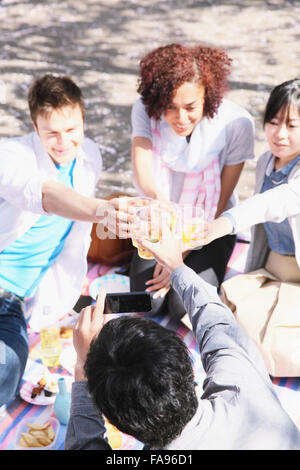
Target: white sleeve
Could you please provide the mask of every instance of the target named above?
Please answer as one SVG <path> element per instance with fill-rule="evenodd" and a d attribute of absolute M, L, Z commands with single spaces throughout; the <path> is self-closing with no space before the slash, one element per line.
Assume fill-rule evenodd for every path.
<path fill-rule="evenodd" d="M 132 131 L 131 138 L 138 137 L 143 137 L 147 138 L 152 142 L 152 135 L 151 128 L 150 119 L 146 112 L 145 106 L 142 102 L 141 98 L 139 98 L 132 107 L 131 116 Z"/>
<path fill-rule="evenodd" d="M 236 231 L 239 232 L 254 225 L 268 221 L 277 223 L 282 222 L 285 218 L 294 216 L 300 214 L 300 168 L 291 179 L 287 183 L 283 184 L 259 194 L 252 196 L 228 211 L 235 220 L 236 222 Z"/>
<path fill-rule="evenodd" d="M 1 143 L 0 148 L 0 197 L 14 206 L 27 211 L 38 214 L 46 214 L 42 205 L 42 186 L 44 182 L 50 179 L 44 170 L 40 170 L 36 168 L 30 155 L 30 151 L 20 143 L 16 141 L 14 142 L 9 139 Z"/>

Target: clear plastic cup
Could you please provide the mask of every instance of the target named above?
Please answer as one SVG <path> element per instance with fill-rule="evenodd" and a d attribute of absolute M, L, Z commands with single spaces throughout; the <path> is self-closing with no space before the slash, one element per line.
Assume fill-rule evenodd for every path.
<path fill-rule="evenodd" d="M 130 199 L 130 203 L 131 203 L 135 206 L 140 207 L 149 205 L 150 203 L 154 203 L 155 201 L 155 200 L 149 197 L 145 196 L 135 196 Z"/>
<path fill-rule="evenodd" d="M 159 207 L 155 204 L 151 204 L 146 206 L 137 208 L 134 214 L 133 229 L 132 242 L 135 247 L 137 247 L 139 256 L 143 259 L 151 260 L 154 259 L 153 255 L 147 250 L 137 243 L 136 239 L 148 240 L 154 243 L 160 241 L 162 234 L 162 225 L 163 223 L 169 215 L 166 211 Z"/>
<path fill-rule="evenodd" d="M 186 205 L 178 205 L 177 213 L 179 214 L 179 220 L 182 242 L 185 249 L 190 249 L 201 248 L 200 237 L 202 231 L 204 227 L 204 210 L 202 206 L 193 206 L 188 204 Z"/>

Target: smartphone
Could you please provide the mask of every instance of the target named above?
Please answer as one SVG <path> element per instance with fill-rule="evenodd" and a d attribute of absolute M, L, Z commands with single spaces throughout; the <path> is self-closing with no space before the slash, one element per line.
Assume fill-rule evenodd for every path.
<path fill-rule="evenodd" d="M 82 309 L 90 305 L 94 302 L 94 300 L 91 296 L 85 295 L 81 295 L 78 300 L 73 309 L 76 313 L 80 313 Z"/>
<path fill-rule="evenodd" d="M 109 293 L 106 294 L 106 299 L 105 304 L 104 313 L 118 313 L 141 312 L 147 312 L 153 309 L 152 308 L 151 297 L 149 293 L 143 292 Z"/>
<path fill-rule="evenodd" d="M 107 293 L 106 295 L 104 311 L 103 313 L 118 313 L 141 312 L 146 312 L 152 310 L 152 305 L 150 293 L 142 292 L 111 293 Z M 73 308 L 74 312 L 80 313 L 82 309 L 90 305 L 96 301 L 92 297 L 87 295 L 81 295 L 77 302 Z"/>

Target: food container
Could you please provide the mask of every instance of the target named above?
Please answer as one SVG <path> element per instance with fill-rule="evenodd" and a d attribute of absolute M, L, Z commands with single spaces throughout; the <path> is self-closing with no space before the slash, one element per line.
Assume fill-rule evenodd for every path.
<path fill-rule="evenodd" d="M 15 450 L 50 450 L 54 448 L 57 438 L 60 426 L 59 422 L 56 418 L 52 417 L 48 418 L 27 418 L 25 417 L 19 424 L 17 428 L 15 442 Z M 41 424 L 49 421 L 50 422 L 55 433 L 54 440 L 49 445 L 40 447 L 24 447 L 19 444 L 21 437 L 22 433 L 27 433 L 29 430 L 27 424 Z"/>

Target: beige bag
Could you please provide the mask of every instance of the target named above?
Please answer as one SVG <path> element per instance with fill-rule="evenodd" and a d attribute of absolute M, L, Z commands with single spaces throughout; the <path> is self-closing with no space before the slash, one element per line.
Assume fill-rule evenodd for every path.
<path fill-rule="evenodd" d="M 250 273 L 238 275 L 224 282 L 221 287 L 223 300 L 232 310 L 238 322 L 255 342 L 263 355 L 269 374 L 274 377 L 289 377 L 300 376 L 300 282 L 282 282 L 265 269 L 261 269 Z"/>

